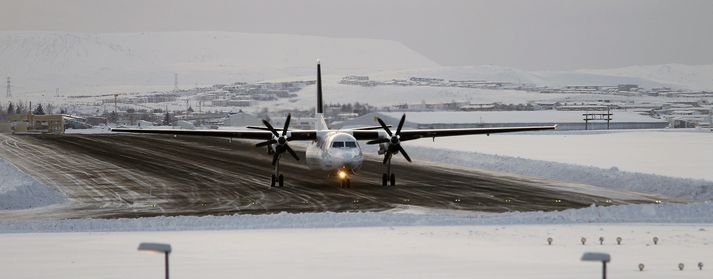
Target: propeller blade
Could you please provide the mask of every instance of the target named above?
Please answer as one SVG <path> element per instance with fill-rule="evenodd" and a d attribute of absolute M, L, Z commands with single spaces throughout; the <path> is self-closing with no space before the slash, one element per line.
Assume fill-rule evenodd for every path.
<path fill-rule="evenodd" d="M 247 126 L 248 129 L 252 129 L 261 130 L 269 131 L 271 130 L 265 127 L 253 126 Z"/>
<path fill-rule="evenodd" d="M 376 118 L 378 122 L 379 122 L 382 127 L 387 133 L 390 137 L 393 135 L 392 133 L 386 124 L 381 119 L 377 117 L 378 118 Z"/>
<path fill-rule="evenodd" d="M 263 124 L 277 137 L 281 136 L 277 133 L 277 132 L 269 122 L 265 120 L 262 120 Z"/>
<path fill-rule="evenodd" d="M 367 144 L 376 144 L 388 142 L 391 140 L 387 138 L 381 138 L 383 139 L 379 139 L 368 141 Z"/>
<path fill-rule="evenodd" d="M 405 158 L 408 162 L 412 162 L 411 158 L 409 156 L 401 146 L 402 145 L 397 145 L 397 147 L 399 151 Z"/>
<path fill-rule="evenodd" d="M 258 147 L 260 147 L 276 143 L 277 141 L 273 139 L 270 140 L 256 144 L 255 146 Z"/>
<path fill-rule="evenodd" d="M 405 122 L 406 114 L 405 116 L 405 112 L 402 116 L 402 117 L 397 128 L 396 135 L 399 135 Z"/>
<path fill-rule="evenodd" d="M 391 158 L 392 154 L 390 151 L 387 151 L 384 157 L 384 159 L 382 163 L 382 164 L 386 164 L 389 159 Z"/>
<path fill-rule="evenodd" d="M 277 150 L 274 154 L 272 162 L 273 167 L 275 165 L 279 157 L 281 152 L 277 152 Z"/>
<path fill-rule="evenodd" d="M 288 145 L 285 146 L 288 152 L 298 161 L 300 160 L 299 158 L 293 149 Z"/>
<path fill-rule="evenodd" d="M 285 122 L 282 134 L 283 136 L 287 134 L 288 129 L 290 122 L 291 117 L 291 113 L 288 113 L 288 115 L 285 121 Z"/>

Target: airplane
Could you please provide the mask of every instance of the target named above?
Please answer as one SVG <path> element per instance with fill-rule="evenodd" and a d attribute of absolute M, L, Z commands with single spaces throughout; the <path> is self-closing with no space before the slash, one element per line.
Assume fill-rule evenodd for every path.
<path fill-rule="evenodd" d="M 413 162 L 402 146 L 402 142 L 417 139 L 467 135 L 548 130 L 556 129 L 558 125 L 544 126 L 478 128 L 443 129 L 403 129 L 406 117 L 405 113 L 401 118 L 394 132 L 381 118 L 376 117 L 379 126 L 365 127 L 349 129 L 329 129 L 323 116 L 323 101 L 321 71 L 321 66 L 318 60 L 317 65 L 317 101 L 315 122 L 313 130 L 289 130 L 291 114 L 287 115 L 283 129 L 279 131 L 266 120 L 262 120 L 264 127 L 248 126 L 248 130 L 198 130 L 176 129 L 147 129 L 113 128 L 111 132 L 118 132 L 198 136 L 222 137 L 243 139 L 264 140 L 255 147 L 267 147 L 268 153 L 273 155 L 272 162 L 274 170 L 271 176 L 270 187 L 284 187 L 284 176 L 280 171 L 280 161 L 283 154 L 288 153 L 296 160 L 300 161 L 299 155 L 288 145 L 292 141 L 309 141 L 305 154 L 306 164 L 312 170 L 325 172 L 327 177 L 336 177 L 342 188 L 350 187 L 350 177 L 357 174 L 364 159 L 359 141 L 366 141 L 367 145 L 378 144 L 378 155 L 385 155 L 382 162 L 384 169 L 382 176 L 382 186 L 396 186 L 396 178 L 391 169 L 391 162 L 394 155 L 400 154 L 409 162 Z"/>

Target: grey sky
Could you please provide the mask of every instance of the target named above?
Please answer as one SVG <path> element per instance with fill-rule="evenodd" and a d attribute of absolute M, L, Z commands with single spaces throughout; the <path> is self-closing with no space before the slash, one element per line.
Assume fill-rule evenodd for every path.
<path fill-rule="evenodd" d="M 210 30 L 302 34 L 311 35 L 372 38 L 397 40 L 443 65 L 467 65 L 492 64 L 528 69 L 557 69 L 604 68 L 634 65 L 670 63 L 699 64 L 713 64 L 713 1 L 705 0 L 662 1 L 658 0 L 607 0 L 585 1 L 566 0 L 432 1 L 400 0 L 389 1 L 369 0 L 246 1 L 226 0 L 66 0 L 62 1 L 0 0 L 0 30 L 38 30 L 104 32 Z"/>

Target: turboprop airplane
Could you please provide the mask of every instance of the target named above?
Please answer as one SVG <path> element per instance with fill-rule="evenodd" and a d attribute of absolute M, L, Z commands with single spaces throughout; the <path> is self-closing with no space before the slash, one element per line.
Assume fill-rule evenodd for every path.
<path fill-rule="evenodd" d="M 391 168 L 391 161 L 394 155 L 401 154 L 408 162 L 412 161 L 402 146 L 401 142 L 423 138 L 429 138 L 467 135 L 546 130 L 556 129 L 557 125 L 547 126 L 509 127 L 486 128 L 442 129 L 403 129 L 406 117 L 404 113 L 394 131 L 381 119 L 377 117 L 378 126 L 337 130 L 329 129 L 323 115 L 322 83 L 321 78 L 321 66 L 318 61 L 317 68 L 317 101 L 315 121 L 313 130 L 289 130 L 291 114 L 287 115 L 282 131 L 276 129 L 266 120 L 262 121 L 265 127 L 248 126 L 249 130 L 195 130 L 173 129 L 139 129 L 117 128 L 111 130 L 115 132 L 120 132 L 204 136 L 264 140 L 255 147 L 268 147 L 268 153 L 273 154 L 272 163 L 274 171 L 271 177 L 270 187 L 284 187 L 284 176 L 280 171 L 280 161 L 283 154 L 289 153 L 296 161 L 301 159 L 288 143 L 292 141 L 309 141 L 305 154 L 306 164 L 310 169 L 325 172 L 327 177 L 336 177 L 342 187 L 350 187 L 350 177 L 357 174 L 364 160 L 359 141 L 367 141 L 366 144 L 379 144 L 378 155 L 384 155 L 383 161 L 384 169 L 382 176 L 382 186 L 396 185 L 396 177 Z"/>

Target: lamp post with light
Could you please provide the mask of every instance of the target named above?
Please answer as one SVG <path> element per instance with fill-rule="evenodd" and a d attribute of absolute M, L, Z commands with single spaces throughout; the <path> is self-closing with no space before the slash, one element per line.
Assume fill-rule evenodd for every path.
<path fill-rule="evenodd" d="M 169 279 L 169 255 L 171 251 L 172 250 L 170 245 L 168 244 L 154 243 L 140 243 L 139 247 L 138 248 L 139 251 L 147 251 L 163 253 L 165 254 L 165 279 Z"/>
<path fill-rule="evenodd" d="M 610 263 L 610 255 L 606 253 L 599 253 L 587 252 L 582 255 L 581 260 L 584 261 L 601 261 L 603 265 L 603 279 L 606 279 L 606 266 L 609 261 Z"/>

